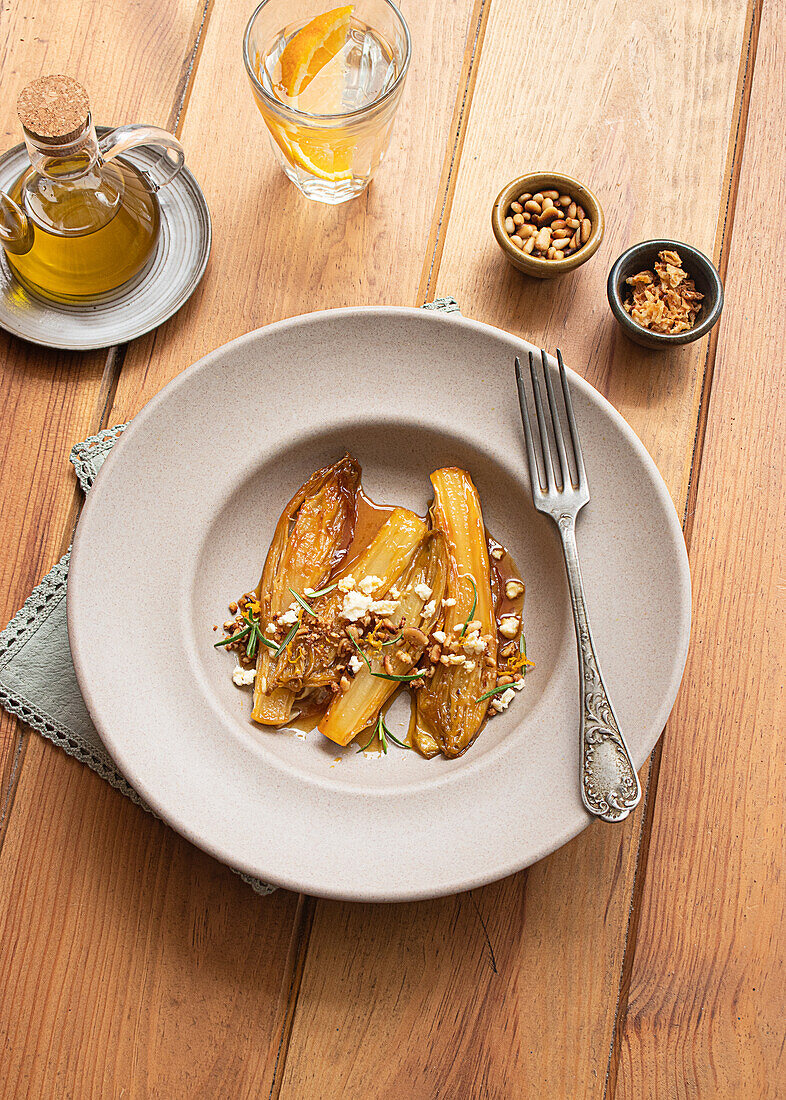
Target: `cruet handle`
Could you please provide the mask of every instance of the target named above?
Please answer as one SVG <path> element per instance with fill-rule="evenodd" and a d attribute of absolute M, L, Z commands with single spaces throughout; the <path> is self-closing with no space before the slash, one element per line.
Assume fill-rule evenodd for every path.
<path fill-rule="evenodd" d="M 34 234 L 32 226 L 23 209 L 4 192 L 0 190 L 0 243 L 7 252 L 18 255 L 26 254 L 32 247 Z"/>
<path fill-rule="evenodd" d="M 119 127 L 103 135 L 99 140 L 99 147 L 102 159 L 106 162 L 130 149 L 144 145 L 156 146 L 162 149 L 161 157 L 150 170 L 139 170 L 151 192 L 157 191 L 168 184 L 177 176 L 184 164 L 184 153 L 181 143 L 169 132 L 158 127 L 141 124 L 132 124 Z"/>

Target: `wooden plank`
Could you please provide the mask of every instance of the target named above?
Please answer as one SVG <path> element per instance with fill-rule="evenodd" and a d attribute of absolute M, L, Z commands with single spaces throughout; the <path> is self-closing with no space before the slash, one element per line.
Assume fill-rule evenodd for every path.
<path fill-rule="evenodd" d="M 674 355 L 654 355 L 631 346 L 617 331 L 605 302 L 605 278 L 611 262 L 627 243 L 666 232 L 712 251 L 719 210 L 729 199 L 729 148 L 736 134 L 740 92 L 737 77 L 751 12 L 718 0 L 633 9 L 621 2 L 551 5 L 548 20 L 538 20 L 538 6 L 504 1 L 492 4 L 441 262 L 429 283 L 431 294 L 455 294 L 468 314 L 565 350 L 567 360 L 607 394 L 636 428 L 661 466 L 679 509 L 685 506 L 707 348 L 706 341 Z M 641 812 L 619 829 L 594 825 L 567 847 L 523 874 L 464 897 L 416 906 L 366 908 L 317 903 L 282 1089 L 283 1098 L 306 1096 L 318 1080 L 324 1095 L 476 1095 L 500 1097 L 541 1093 L 573 1099 L 604 1094 L 641 828 Z M 608 220 L 606 241 L 592 263 L 557 283 L 528 281 L 506 265 L 490 235 L 490 207 L 501 185 L 525 170 L 553 165 L 588 182 L 600 194 Z M 481 916 L 494 951 L 496 970 L 491 966 Z"/>
<path fill-rule="evenodd" d="M 786 608 L 783 597 L 786 521 L 782 482 L 786 442 L 786 377 L 780 365 L 786 330 L 783 314 L 771 304 L 786 280 L 783 250 L 761 247 L 768 231 L 767 212 L 785 200 L 781 125 L 771 105 L 783 102 L 786 89 L 782 62 L 786 53 L 786 4 L 779 0 L 764 7 L 726 291 L 692 541 L 695 619 L 684 691 L 673 714 L 665 737 L 627 1014 L 623 1028 L 617 1098 L 783 1096 L 786 967 L 783 950 L 786 893 L 783 882 L 783 854 L 786 849 L 784 759 L 786 724 Z"/>
<path fill-rule="evenodd" d="M 416 47 L 388 153 L 365 196 L 337 208 L 306 201 L 280 171 L 269 148 L 267 132 L 242 72 L 239 46 L 248 11 L 240 5 L 223 6 L 214 12 L 194 92 L 185 117 L 182 138 L 194 170 L 206 194 L 214 224 L 213 254 L 203 284 L 177 317 L 131 349 L 124 366 L 111 416 L 118 422 L 129 418 L 172 377 L 213 348 L 243 333 L 286 316 L 348 304 L 415 303 L 433 219 L 439 217 L 453 159 L 457 110 L 468 74 L 462 67 L 466 43 L 472 49 L 483 4 L 465 0 L 448 5 L 404 5 Z M 216 88 L 220 88 L 220 110 L 216 109 Z M 211 46 L 220 34 L 220 49 Z M 225 78 L 229 68 L 238 78 Z"/>
<path fill-rule="evenodd" d="M 267 1095 L 282 1068 L 311 910 L 291 894 L 260 900 L 231 874 L 129 804 L 81 767 L 34 737 L 30 743 L 0 866 L 1 965 L 0 1019 L 12 1016 L 10 1094 L 85 1096 L 99 1095 Z M 214 253 L 203 286 L 175 320 L 129 349 L 107 422 L 122 421 L 187 364 L 224 340 L 280 316 L 348 302 L 416 301 L 434 213 L 441 211 L 456 142 L 457 103 L 469 74 L 463 58 L 469 25 L 474 46 L 480 15 L 467 0 L 439 9 L 424 4 L 409 14 L 418 48 L 388 159 L 368 196 L 339 209 L 319 207 L 302 199 L 276 168 L 242 71 L 238 48 L 248 7 L 217 4 L 208 24 L 182 135 L 190 163 L 205 190 L 214 220 Z M 61 1024 L 77 1015 L 77 1042 L 60 1039 Z M 85 890 L 84 904 L 72 902 Z"/>
<path fill-rule="evenodd" d="M 284 891 L 262 900 L 231 872 L 178 838 L 163 824 L 143 812 L 81 764 L 34 738 L 31 743 L 0 865 L 2 908 L 0 915 L 0 1046 L 3 1051 L 2 1096 L 11 1097 L 267 1096 L 268 1035 L 276 1033 L 283 1007 L 279 1003 L 281 975 L 295 921 L 297 897 Z M 27 780 L 34 770 L 38 783 Z"/>
<path fill-rule="evenodd" d="M 0 614 L 4 625 L 40 578 L 65 549 L 76 514 L 78 495 L 66 461 L 72 444 L 97 429 L 115 381 L 116 358 L 103 351 L 81 355 L 44 350 L 0 332 L 0 400 L 3 410 L 0 438 Z M 0 123 L 3 149 L 18 142 L 22 135 L 15 108 L 17 94 L 28 80 L 47 72 L 67 72 L 85 82 L 96 119 L 102 123 L 145 121 L 172 127 L 181 104 L 206 0 L 148 0 L 109 9 L 95 0 L 75 0 L 65 5 L 42 2 L 5 5 L 0 26 Z M 0 715 L 0 844 L 6 824 L 27 736 L 3 711 Z"/>
<path fill-rule="evenodd" d="M 15 823 L 0 861 L 0 1017 L 3 1096 L 131 1095 L 129 1080 L 137 1076 L 141 1096 L 151 1079 L 166 1078 L 165 1095 L 180 1095 L 184 1068 L 218 1083 L 234 1076 L 232 1037 L 278 1003 L 267 991 L 266 952 L 286 959 L 297 902 L 283 895 L 265 909 L 244 883 L 184 843 L 161 842 L 172 833 L 125 800 L 91 772 L 35 736 L 26 757 L 23 729 L 2 715 L 0 829 Z M 105 353 L 79 356 L 45 351 L 3 335 L 0 392 L 4 413 L 0 437 L 0 574 L 3 611 L 7 619 L 66 546 L 76 513 L 77 495 L 66 459 L 73 442 L 101 426 L 116 379 L 118 356 Z M 42 71 L 70 71 L 88 84 L 99 121 L 147 120 L 172 127 L 181 104 L 203 14 L 203 0 L 125 5 L 112 9 L 84 0 L 67 5 L 25 4 L 3 12 L 0 113 L 7 145 L 19 139 L 12 109 L 19 86 Z M 194 1003 L 192 1018 L 210 1029 L 211 1038 L 197 1052 L 189 1047 L 193 1035 L 177 1009 L 182 1000 Z M 13 802 L 23 757 L 37 784 L 25 787 Z M 91 804 L 99 816 L 108 803 L 117 807 L 111 821 L 98 824 L 83 811 Z M 243 904 L 246 939 L 238 938 L 232 923 Z M 122 839 L 135 832 L 138 844 L 124 853 Z M 266 1006 L 252 1014 L 248 1003 L 258 998 Z M 265 1051 L 254 1064 L 262 1075 Z M 173 964 L 162 974 L 161 957 Z"/>

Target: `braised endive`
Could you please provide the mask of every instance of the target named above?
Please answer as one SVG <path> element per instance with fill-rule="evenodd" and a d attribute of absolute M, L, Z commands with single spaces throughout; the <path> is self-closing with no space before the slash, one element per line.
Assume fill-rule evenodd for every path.
<path fill-rule="evenodd" d="M 252 719 L 264 726 L 282 727 L 296 720 L 303 730 L 316 728 L 334 744 L 345 746 L 359 735 L 360 752 L 378 739 L 384 753 L 390 741 L 428 756 L 458 757 L 473 743 L 488 716 L 505 711 L 516 697 L 528 665 L 521 616 L 524 586 L 505 547 L 487 535 L 476 486 L 467 472 L 451 466 L 432 473 L 434 500 L 426 521 L 407 508 L 377 506 L 361 492 L 359 464 L 348 454 L 339 461 L 314 473 L 289 501 L 277 524 L 259 586 L 229 605 L 234 619 L 223 624 L 226 637 L 213 645 L 238 658 L 232 678 L 239 687 L 254 677 Z M 413 705 L 408 744 L 399 741 L 384 723 L 384 708 L 400 687 L 413 691 Z"/>
<path fill-rule="evenodd" d="M 308 588 L 319 589 L 351 541 L 356 517 L 356 496 L 361 473 L 359 464 L 348 454 L 336 463 L 313 474 L 287 504 L 277 524 L 257 591 L 261 622 L 270 622 L 287 610 L 293 601 L 291 591 L 302 592 Z M 278 686 L 277 671 L 287 648 L 278 653 L 267 646 L 259 646 L 252 715 L 255 721 L 269 725 L 282 725 L 290 720 L 296 690 L 291 686 Z"/>
<path fill-rule="evenodd" d="M 395 616 L 398 627 L 398 637 L 387 646 L 374 641 L 358 643 L 356 647 L 363 662 L 346 691 L 336 697 L 318 727 L 325 736 L 340 745 L 346 745 L 361 731 L 377 720 L 381 708 L 402 683 L 412 683 L 425 677 L 425 670 L 412 672 L 428 644 L 428 636 L 438 618 L 438 609 L 445 593 L 448 573 L 448 558 L 444 536 L 435 530 L 425 536 L 416 550 L 408 567 L 396 584 L 401 594 Z"/>
<path fill-rule="evenodd" d="M 449 600 L 456 601 L 445 609 L 444 634 L 458 639 L 467 657 L 463 664 L 438 664 L 432 678 L 417 692 L 415 719 L 411 737 L 415 746 L 427 757 L 440 752 L 449 757 L 459 756 L 469 747 L 479 732 L 489 705 L 488 691 L 496 685 L 497 633 L 485 528 L 477 490 L 467 472 L 456 468 L 444 468 L 430 475 L 436 497 L 431 512 L 433 529 L 443 532 L 447 542 L 449 565 L 447 589 Z"/>

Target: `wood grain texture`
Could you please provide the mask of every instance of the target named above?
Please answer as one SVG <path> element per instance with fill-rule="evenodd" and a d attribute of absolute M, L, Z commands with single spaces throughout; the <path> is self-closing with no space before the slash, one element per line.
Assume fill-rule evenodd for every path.
<path fill-rule="evenodd" d="M 192 167 L 203 188 L 213 217 L 214 245 L 208 271 L 196 294 L 174 319 L 134 346 L 125 362 L 112 415 L 118 422 L 129 418 L 171 378 L 212 349 L 241 334 L 284 317 L 342 305 L 415 304 L 433 221 L 442 212 L 442 196 L 455 147 L 454 119 L 468 75 L 463 63 L 467 41 L 473 46 L 478 15 L 471 0 L 454 0 L 446 5 L 403 4 L 416 46 L 388 152 L 370 189 L 358 199 L 334 208 L 305 200 L 274 162 L 266 129 L 248 88 L 239 49 L 248 12 L 242 5 L 222 5 L 213 12 L 194 89 L 184 120 L 182 139 Z M 220 110 L 216 110 L 216 88 L 220 88 Z"/>
<path fill-rule="evenodd" d="M 777 305 L 786 277 L 784 251 L 763 247 L 768 233 L 767 211 L 786 201 L 782 164 L 782 126 L 773 105 L 785 99 L 786 5 L 778 0 L 764 6 L 733 241 L 726 285 L 727 303 L 719 340 L 691 551 L 695 614 L 686 685 L 666 731 L 617 1086 L 617 1098 L 774 1097 L 783 1096 L 786 966 L 783 941 L 786 913 L 784 873 L 786 785 L 783 768 L 786 728 L 786 604 L 783 581 L 786 558 L 786 508 L 782 489 L 786 456 L 786 376 L 781 365 L 786 323 Z"/>
<path fill-rule="evenodd" d="M 127 801 L 87 769 L 34 735 L 26 748 L 23 730 L 4 715 L 3 821 L 8 829 L 0 866 L 0 1094 L 10 1097 L 167 1096 L 233 1094 L 241 1059 L 248 1079 L 264 1080 L 268 1050 L 257 1045 L 255 1028 L 274 1031 L 273 1020 L 286 1014 L 278 999 L 281 974 L 286 968 L 297 900 L 282 894 L 266 906 L 237 877 L 204 856 Z M 79 356 L 48 352 L 3 336 L 0 447 L 0 578 L 6 619 L 67 545 L 78 498 L 66 458 L 72 443 L 101 426 L 114 387 L 116 356 L 103 353 Z M 199 2 L 104 6 L 84 3 L 3 6 L 3 126 L 17 140 L 12 107 L 18 87 L 28 78 L 49 69 L 70 71 L 88 83 L 99 120 L 146 120 L 171 125 L 178 111 L 204 10 Z M 17 788 L 22 758 L 24 782 Z"/>
<path fill-rule="evenodd" d="M 657 458 L 680 510 L 685 504 L 708 343 L 667 356 L 643 352 L 619 335 L 605 303 L 605 278 L 611 262 L 627 243 L 668 231 L 713 252 L 719 208 L 726 203 L 739 94 L 737 79 L 749 16 L 745 5 L 718 2 L 643 9 L 609 1 L 601 4 L 551 6 L 550 30 L 521 39 L 521 4 L 492 3 L 441 262 L 431 279 L 429 295 L 454 293 L 468 314 L 565 350 L 567 360 L 615 402 Z M 366 909 L 318 902 L 281 1093 L 294 1100 L 320 1082 L 325 1095 L 439 1095 L 601 1097 L 605 1089 L 642 823 L 641 811 L 618 830 L 596 824 L 565 848 L 523 874 L 473 893 L 474 901 L 463 898 L 412 906 Z M 490 233 L 490 205 L 503 184 L 523 171 L 552 165 L 575 175 L 598 190 L 608 218 L 607 239 L 591 264 L 556 284 L 528 280 L 506 265 Z M 583 111 L 555 111 L 555 100 L 570 94 Z M 497 972 L 488 964 L 482 915 L 495 953 Z M 690 78 L 674 87 L 674 73 L 690 73 Z M 543 74 L 560 73 L 562 84 Z"/>
<path fill-rule="evenodd" d="M 623 336 L 610 315 L 604 284 L 611 264 L 628 245 L 651 237 L 671 236 L 714 254 L 719 210 L 725 205 L 728 189 L 728 150 L 734 134 L 737 76 L 746 35 L 747 0 L 707 0 L 687 5 L 675 0 L 649 7 L 614 0 L 578 4 L 564 0 L 550 6 L 549 30 L 521 39 L 522 5 L 506 1 L 492 6 L 444 251 L 431 292 L 456 294 L 469 315 L 523 335 L 550 348 L 561 346 L 567 362 L 605 394 L 640 435 L 659 466 L 676 502 L 685 503 L 692 454 L 685 441 L 693 438 L 708 341 L 668 353 L 640 349 Z M 527 171 L 552 169 L 570 174 L 594 189 L 606 213 L 606 236 L 597 254 L 574 273 L 554 281 L 529 279 L 507 264 L 490 231 L 491 205 L 502 186 Z"/>
<path fill-rule="evenodd" d="M 0 618 L 5 625 L 34 585 L 65 550 L 76 515 L 79 495 L 67 461 L 71 445 L 98 428 L 114 379 L 114 358 L 102 351 L 79 355 L 42 349 L 0 332 L 0 406 L 3 410 L 0 434 Z M 85 83 L 98 122 L 147 121 L 171 127 L 177 113 L 203 12 L 204 0 L 148 0 L 109 8 L 92 0 L 72 0 L 67 4 L 34 3 L 3 3 L 0 9 L 0 129 L 3 149 L 22 140 L 14 103 L 23 84 L 45 72 L 67 72 Z M 0 844 L 8 821 L 26 737 L 20 726 L 3 712 L 0 716 Z"/>
<path fill-rule="evenodd" d="M 32 739 L 0 865 L 0 1046 L 3 1068 L 0 1087 L 2 1097 L 256 1097 L 269 1092 L 268 1035 L 275 1033 L 285 1007 L 280 1004 L 281 979 L 296 911 L 297 896 L 281 892 L 263 900 L 235 875 L 172 834 L 168 828 L 118 794 L 94 773 L 37 737 Z"/>
<path fill-rule="evenodd" d="M 11 1058 L 8 1096 L 267 1096 L 283 1064 L 311 910 L 291 894 L 261 900 L 225 868 L 211 861 L 38 738 L 31 738 L 0 865 L 0 967 L 0 1020 L 10 1021 L 4 1041 Z M 204 187 L 214 220 L 214 251 L 205 281 L 190 303 L 170 324 L 129 348 L 106 422 L 125 420 L 186 365 L 221 342 L 275 318 L 329 305 L 382 301 L 414 302 L 449 161 L 455 146 L 455 105 L 468 74 L 464 64 L 465 41 L 477 15 L 471 0 L 456 0 L 439 8 L 427 6 L 408 12 L 418 44 L 390 153 L 369 195 L 343 208 L 324 208 L 305 202 L 276 168 L 241 65 L 240 43 L 249 8 L 239 4 L 216 5 L 203 32 L 195 78 L 183 117 L 182 137 L 190 165 Z M 78 1022 L 77 1041 L 67 1045 L 59 1030 L 74 1017 Z M 441 43 L 436 66 L 430 59 Z"/>

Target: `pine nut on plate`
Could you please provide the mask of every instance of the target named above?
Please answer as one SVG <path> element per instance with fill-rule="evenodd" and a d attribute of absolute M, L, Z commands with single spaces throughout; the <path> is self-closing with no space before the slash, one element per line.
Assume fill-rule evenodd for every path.
<path fill-rule="evenodd" d="M 599 201 L 593 193 L 577 180 L 562 174 L 540 172 L 520 177 L 510 182 L 498 195 L 492 210 L 492 228 L 497 242 L 510 263 L 523 273 L 539 278 L 551 278 L 574 270 L 593 256 L 602 241 L 604 230 L 604 217 Z"/>

